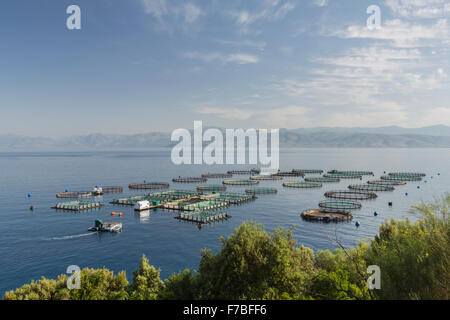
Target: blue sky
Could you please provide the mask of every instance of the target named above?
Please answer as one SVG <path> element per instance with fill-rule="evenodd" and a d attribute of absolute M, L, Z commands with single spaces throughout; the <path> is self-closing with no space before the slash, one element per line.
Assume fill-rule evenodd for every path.
<path fill-rule="evenodd" d="M 281 128 L 328 126 L 374 126 L 395 125 L 414 127 L 441 124 L 450 125 L 450 50 L 450 0 L 444 0 L 301 0 L 187 0 L 131 0 L 125 1 L 103 0 L 3 0 L 0 4 L 0 132 L 34 136 L 63 136 L 94 133 L 138 133 L 154 131 L 171 131 L 176 128 L 192 128 L 194 120 L 203 120 L 205 126 Z M 75 3 L 81 7 L 82 30 L 66 29 L 66 7 Z M 380 5 L 382 29 L 369 30 L 366 25 L 368 5 Z"/>

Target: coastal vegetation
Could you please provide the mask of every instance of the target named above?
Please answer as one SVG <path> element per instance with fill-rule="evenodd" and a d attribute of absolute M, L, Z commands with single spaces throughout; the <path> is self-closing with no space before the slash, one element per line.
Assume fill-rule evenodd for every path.
<path fill-rule="evenodd" d="M 114 273 L 107 269 L 81 269 L 81 289 L 69 290 L 66 284 L 69 275 L 61 275 L 56 279 L 45 279 L 34 281 L 4 295 L 4 300 L 21 300 L 25 299 L 42 300 L 127 300 L 184 300 L 207 299 L 344 299 L 439 299 L 448 300 L 450 296 L 450 232 L 449 221 L 450 193 L 429 204 L 421 203 L 413 207 L 411 211 L 416 217 L 413 222 L 408 219 L 401 221 L 392 219 L 381 224 L 378 234 L 372 239 L 360 242 L 355 248 L 344 248 L 337 236 L 332 239 L 339 247 L 333 251 L 321 250 L 315 252 L 311 249 L 297 244 L 293 236 L 293 228 L 288 230 L 281 228 L 272 233 L 267 232 L 262 225 L 252 222 L 244 223 L 227 238 L 220 238 L 223 248 L 216 254 L 206 249 L 202 251 L 198 271 L 185 270 L 164 280 L 160 280 L 160 271 L 150 264 L 146 256 L 142 257 L 138 270 L 134 272 L 132 282 L 128 281 L 125 272 Z M 367 285 L 368 275 L 366 271 L 369 265 L 379 266 L 381 273 L 381 289 L 369 290 Z"/>

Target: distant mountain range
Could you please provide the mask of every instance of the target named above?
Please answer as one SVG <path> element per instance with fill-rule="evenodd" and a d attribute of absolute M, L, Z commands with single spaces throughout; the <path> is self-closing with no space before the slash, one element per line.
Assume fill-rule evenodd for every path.
<path fill-rule="evenodd" d="M 341 148 L 349 147 L 358 148 L 382 148 L 386 147 L 397 148 L 430 148 L 434 147 L 445 148 L 450 148 L 450 127 L 441 125 L 419 128 L 403 128 L 395 126 L 374 128 L 340 128 L 324 127 L 318 128 L 280 129 L 280 147 L 287 147 L 328 148 L 332 147 Z M 62 138 L 28 137 L 9 134 L 0 135 L 0 151 L 45 151 L 62 150 L 66 151 L 91 150 L 113 150 L 159 148 L 169 147 L 174 144 L 170 141 L 170 133 L 156 132 L 152 133 L 128 135 L 110 134 L 91 134 L 84 136 L 77 136 Z"/>

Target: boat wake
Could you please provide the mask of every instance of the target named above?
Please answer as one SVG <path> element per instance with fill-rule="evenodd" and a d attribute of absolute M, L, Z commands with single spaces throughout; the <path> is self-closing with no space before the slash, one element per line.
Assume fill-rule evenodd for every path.
<path fill-rule="evenodd" d="M 76 235 L 73 235 L 58 237 L 47 238 L 43 240 L 49 241 L 60 240 L 67 240 L 79 238 L 84 237 L 91 235 L 92 235 L 96 234 L 91 232 L 89 233 L 80 234 Z"/>

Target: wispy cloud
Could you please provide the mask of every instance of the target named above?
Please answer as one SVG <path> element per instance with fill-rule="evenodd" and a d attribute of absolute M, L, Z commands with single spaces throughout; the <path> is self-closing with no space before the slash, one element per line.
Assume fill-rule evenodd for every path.
<path fill-rule="evenodd" d="M 185 52 L 184 56 L 191 59 L 201 60 L 201 61 L 209 63 L 211 62 L 218 61 L 222 63 L 248 64 L 254 64 L 259 62 L 259 58 L 254 55 L 244 53 L 226 54 L 217 52 L 207 53 L 202 53 L 193 51 L 195 52 Z"/>

